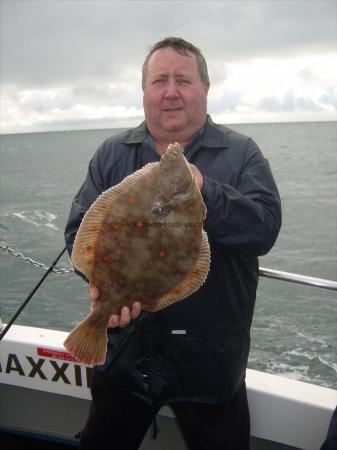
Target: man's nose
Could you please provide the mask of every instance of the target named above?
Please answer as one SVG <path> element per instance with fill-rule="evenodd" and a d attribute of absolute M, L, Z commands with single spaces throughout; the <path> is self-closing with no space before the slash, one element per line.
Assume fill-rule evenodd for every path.
<path fill-rule="evenodd" d="M 168 98 L 174 98 L 179 96 L 179 93 L 178 86 L 175 80 L 168 80 L 166 86 L 165 93 L 165 97 Z"/>

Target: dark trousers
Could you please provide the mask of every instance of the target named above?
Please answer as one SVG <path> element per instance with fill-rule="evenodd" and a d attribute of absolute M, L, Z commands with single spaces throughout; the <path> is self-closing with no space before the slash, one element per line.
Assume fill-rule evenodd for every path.
<path fill-rule="evenodd" d="M 332 416 L 330 424 L 328 430 L 327 437 L 326 437 L 325 441 L 321 447 L 321 450 L 336 450 L 337 448 L 337 405 Z"/>
<path fill-rule="evenodd" d="M 110 449 L 115 450 L 135 450 L 139 448 L 144 437 L 153 420 L 154 409 L 148 404 L 135 396 L 124 391 L 113 391 L 101 382 L 96 384 L 93 394 L 93 400 L 88 421 L 82 433 L 81 438 L 80 450 Z M 173 410 L 189 450 L 249 450 L 250 423 L 248 405 L 245 385 L 243 384 L 238 393 L 227 402 L 216 404 L 206 404 L 186 402 L 177 402 L 170 405 Z"/>

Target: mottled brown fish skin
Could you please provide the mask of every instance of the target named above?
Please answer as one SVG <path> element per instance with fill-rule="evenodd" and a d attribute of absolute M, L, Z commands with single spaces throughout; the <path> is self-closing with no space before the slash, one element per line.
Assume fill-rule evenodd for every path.
<path fill-rule="evenodd" d="M 123 306 L 130 306 L 136 301 L 141 302 L 142 308 L 151 311 L 156 311 L 184 298 L 199 287 L 207 276 L 209 264 L 209 249 L 205 247 L 205 236 L 201 226 L 206 214 L 205 205 L 188 163 L 182 153 L 179 144 L 170 145 L 158 164 L 154 164 L 141 176 L 135 175 L 133 182 L 118 193 L 118 198 L 107 207 L 103 204 L 103 219 L 99 225 L 93 225 L 92 233 L 98 234 L 94 244 L 81 249 L 81 257 L 77 259 L 78 269 L 86 273 L 91 283 L 100 289 L 100 297 L 94 310 L 88 318 L 90 326 L 97 330 L 104 330 L 105 339 L 110 314 L 118 314 Z M 87 363 L 99 364 L 103 360 L 102 356 L 87 357 L 88 349 L 77 350 L 79 345 L 83 348 L 84 344 L 68 338 L 65 345 L 74 356 Z M 200 270 L 200 256 L 202 252 L 202 262 Z M 81 269 L 82 259 L 85 263 Z"/>
<path fill-rule="evenodd" d="M 182 160 L 182 167 L 175 168 L 177 173 L 170 171 L 172 163 L 172 157 L 164 169 L 157 167 L 145 178 L 135 182 L 130 189 L 120 197 L 119 205 L 109 211 L 102 231 L 97 243 L 92 283 L 100 288 L 100 306 L 109 302 L 108 315 L 118 313 L 123 305 L 131 306 L 133 302 L 140 301 L 144 309 L 151 309 L 151 304 L 181 282 L 186 273 L 192 270 L 199 253 L 203 218 L 203 210 L 195 206 L 195 197 L 200 195 L 193 181 L 191 172 Z M 156 216 L 152 210 L 159 192 L 163 193 L 162 198 L 169 206 L 170 212 L 166 217 Z M 169 178 L 175 182 L 175 186 L 183 185 L 188 190 L 179 189 L 180 194 L 171 195 Z M 183 202 L 175 197 L 184 195 Z M 127 216 L 125 216 L 125 205 L 127 205 Z M 149 212 L 145 216 L 144 211 Z"/>

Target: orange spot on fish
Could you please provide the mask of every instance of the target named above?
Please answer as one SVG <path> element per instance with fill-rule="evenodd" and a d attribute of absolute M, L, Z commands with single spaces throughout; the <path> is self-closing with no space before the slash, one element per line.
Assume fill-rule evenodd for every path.
<path fill-rule="evenodd" d="M 175 289 L 174 292 L 175 294 L 180 295 L 181 291 L 180 289 Z"/>
<path fill-rule="evenodd" d="M 101 258 L 100 258 L 102 262 L 107 262 L 109 259 L 110 258 L 106 255 L 102 255 Z"/>
<path fill-rule="evenodd" d="M 145 225 L 144 224 L 142 221 L 138 221 L 140 222 L 137 222 L 136 226 L 139 228 L 141 228 Z"/>
<path fill-rule="evenodd" d="M 131 204 L 135 202 L 135 198 L 131 196 L 129 196 L 127 200 L 129 204 L 130 203 Z"/>
<path fill-rule="evenodd" d="M 87 245 L 86 248 L 87 251 L 92 251 L 93 250 L 93 246 L 91 245 Z"/>
<path fill-rule="evenodd" d="M 91 232 L 96 232 L 98 229 L 98 227 L 96 226 L 92 226 L 90 229 Z"/>
<path fill-rule="evenodd" d="M 189 212 L 193 212 L 193 208 L 191 206 L 187 208 L 188 213 Z"/>
<path fill-rule="evenodd" d="M 161 250 L 159 253 L 160 258 L 161 257 L 165 257 L 166 255 L 165 251 Z"/>

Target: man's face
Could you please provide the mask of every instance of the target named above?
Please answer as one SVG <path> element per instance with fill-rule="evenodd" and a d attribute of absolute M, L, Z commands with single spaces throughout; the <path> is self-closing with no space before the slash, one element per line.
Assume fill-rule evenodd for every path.
<path fill-rule="evenodd" d="M 177 135 L 177 137 L 186 135 L 188 139 L 199 129 L 203 126 L 206 118 L 207 96 L 209 84 L 201 81 L 195 54 L 182 55 L 172 48 L 164 48 L 156 51 L 152 54 L 148 62 L 146 75 L 143 87 L 143 102 L 146 121 L 151 133 L 155 137 Z"/>

